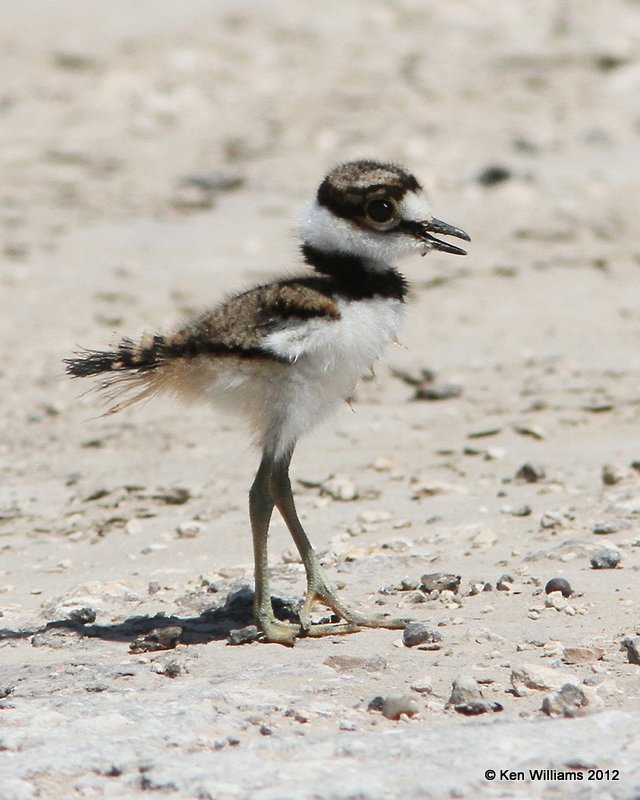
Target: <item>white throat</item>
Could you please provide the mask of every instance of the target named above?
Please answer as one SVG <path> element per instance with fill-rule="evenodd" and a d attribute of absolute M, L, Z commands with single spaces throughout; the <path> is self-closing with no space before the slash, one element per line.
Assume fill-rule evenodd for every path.
<path fill-rule="evenodd" d="M 299 224 L 300 235 L 304 242 L 326 253 L 335 252 L 362 258 L 370 268 L 385 271 L 395 264 L 402 257 L 415 252 L 421 252 L 421 243 L 412 237 L 400 232 L 378 232 L 361 228 L 348 220 L 336 216 L 331 211 L 314 200 L 307 208 Z"/>

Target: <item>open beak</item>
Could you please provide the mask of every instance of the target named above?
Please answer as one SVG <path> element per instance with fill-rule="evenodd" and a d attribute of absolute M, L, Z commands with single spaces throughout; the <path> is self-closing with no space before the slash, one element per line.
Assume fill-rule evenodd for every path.
<path fill-rule="evenodd" d="M 444 241 L 432 235 L 434 233 L 450 236 L 468 241 L 471 241 L 469 235 L 460 229 L 435 218 L 423 222 L 405 221 L 402 226 L 405 231 L 425 243 L 426 247 L 423 256 L 431 249 L 458 255 L 467 255 L 466 251 L 446 241 Z"/>

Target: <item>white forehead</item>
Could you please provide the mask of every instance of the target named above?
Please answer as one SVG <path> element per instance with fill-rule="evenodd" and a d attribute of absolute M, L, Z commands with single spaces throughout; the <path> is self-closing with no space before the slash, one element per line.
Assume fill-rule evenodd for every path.
<path fill-rule="evenodd" d="M 411 191 L 407 192 L 398 206 L 402 218 L 413 221 L 423 221 L 430 220 L 433 216 L 431 208 L 424 194 L 418 194 Z"/>

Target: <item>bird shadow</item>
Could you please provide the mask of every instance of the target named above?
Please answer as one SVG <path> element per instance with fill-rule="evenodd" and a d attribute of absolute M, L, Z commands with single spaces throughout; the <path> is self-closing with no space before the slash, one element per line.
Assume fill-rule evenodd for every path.
<path fill-rule="evenodd" d="M 69 634 L 76 638 L 90 638 L 116 642 L 129 642 L 131 652 L 148 652 L 171 649 L 178 644 L 194 645 L 223 640 L 236 644 L 253 641 L 259 638 L 259 630 L 255 628 L 253 612 L 254 592 L 250 587 L 244 586 L 229 594 L 221 605 L 204 611 L 196 616 L 186 617 L 161 613 L 153 615 L 136 615 L 117 623 L 104 625 L 85 622 L 72 618 L 54 620 L 39 629 L 18 630 L 0 629 L 0 641 L 38 637 L 38 643 L 47 645 L 47 638 Z M 298 623 L 297 603 L 277 597 L 271 597 L 275 616 L 284 621 Z M 83 608 L 82 612 L 91 611 Z"/>

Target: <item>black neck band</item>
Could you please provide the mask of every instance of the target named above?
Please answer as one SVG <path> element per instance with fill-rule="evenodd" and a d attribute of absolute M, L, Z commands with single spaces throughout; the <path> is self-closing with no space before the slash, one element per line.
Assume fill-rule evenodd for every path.
<path fill-rule="evenodd" d="M 382 270 L 368 268 L 365 261 L 357 256 L 336 252 L 326 252 L 305 242 L 301 248 L 304 259 L 313 269 L 324 275 L 330 276 L 335 284 L 336 292 L 350 299 L 358 300 L 376 297 L 404 300 L 408 290 L 406 279 L 393 267 Z"/>

